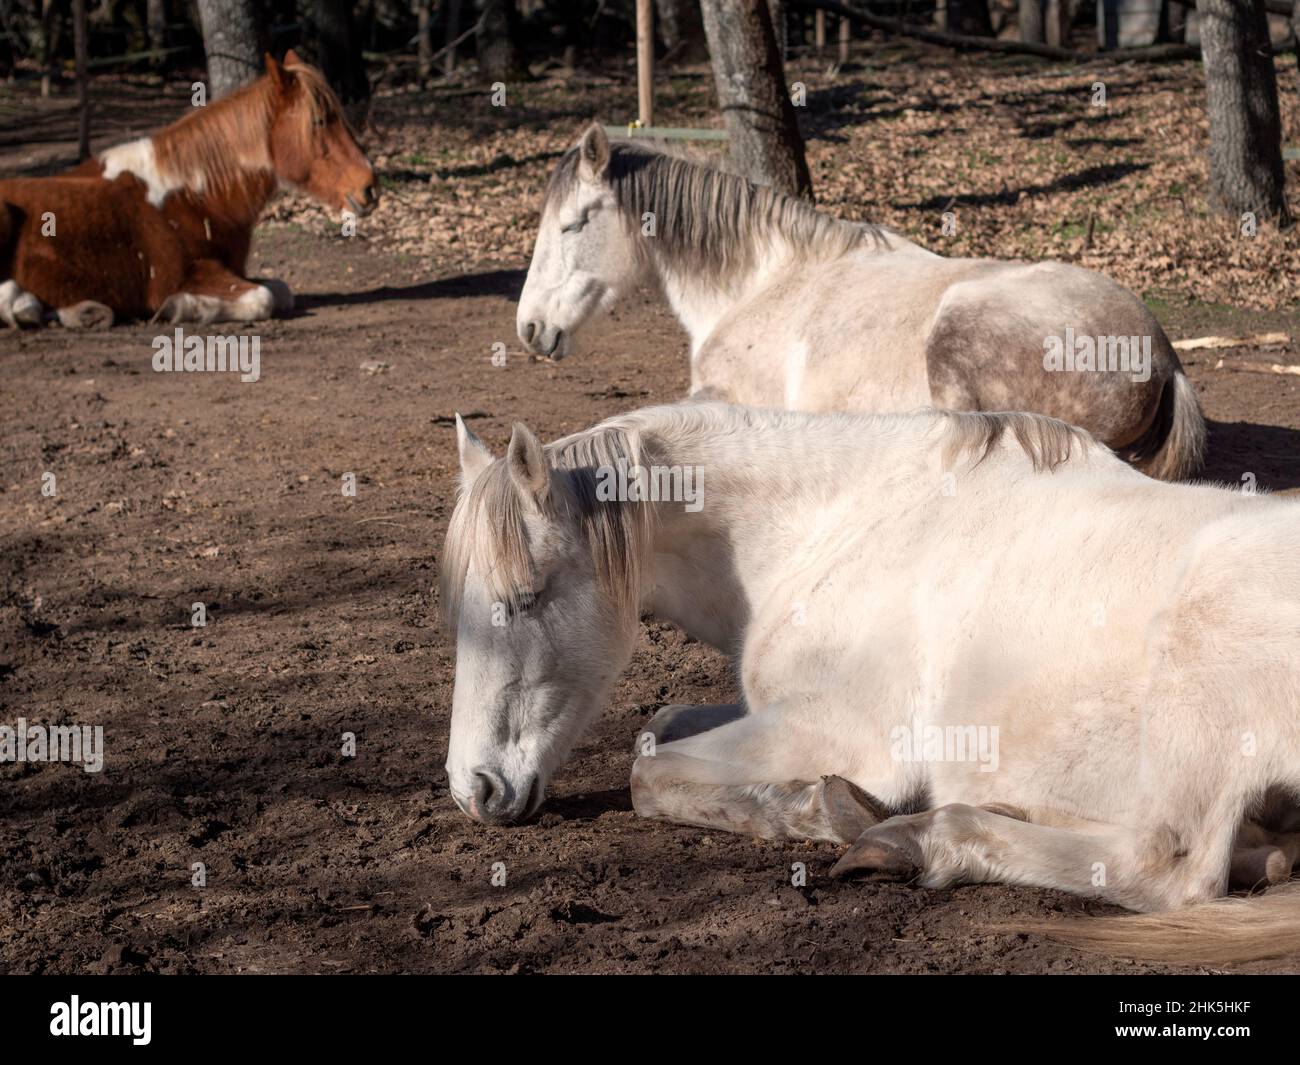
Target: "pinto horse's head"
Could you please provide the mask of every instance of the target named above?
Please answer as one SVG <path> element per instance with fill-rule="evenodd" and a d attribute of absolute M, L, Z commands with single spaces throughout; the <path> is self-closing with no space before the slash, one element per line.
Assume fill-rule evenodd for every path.
<path fill-rule="evenodd" d="M 542 804 L 550 778 L 595 716 L 630 659 L 637 630 L 640 577 L 647 556 L 649 507 L 602 501 L 595 487 L 595 468 L 613 459 L 597 451 L 549 456 L 527 427 L 515 425 L 505 459 L 495 459 L 457 418 L 462 490 L 450 523 L 442 563 L 442 604 L 456 637 L 456 668 L 446 772 L 453 800 L 471 819 L 490 824 L 514 823 L 528 817 Z"/>
<path fill-rule="evenodd" d="M 282 64 L 267 54 L 266 67 L 271 88 L 270 155 L 276 175 L 282 183 L 301 190 L 335 211 L 350 211 L 359 216 L 368 213 L 378 203 L 378 187 L 372 166 L 358 145 L 338 100 L 321 73 L 289 50 Z"/>

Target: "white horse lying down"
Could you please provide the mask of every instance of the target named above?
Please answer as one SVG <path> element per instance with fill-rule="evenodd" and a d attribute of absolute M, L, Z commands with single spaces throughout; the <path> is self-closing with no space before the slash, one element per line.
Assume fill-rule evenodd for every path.
<path fill-rule="evenodd" d="M 742 179 L 635 145 L 609 143 L 597 125 L 557 165 L 548 188 L 532 261 L 517 312 L 518 335 L 533 352 L 562 357 L 584 324 L 644 280 L 659 284 L 691 339 L 691 393 L 748 405 L 811 411 L 898 412 L 926 405 L 951 409 L 1036 411 L 1082 426 L 1146 473 L 1166 479 L 1188 477 L 1200 468 L 1206 430 L 1196 395 L 1159 323 L 1138 298 L 1102 275 L 1058 262 L 1020 263 L 939 257 L 885 228 L 845 222 Z"/>
<path fill-rule="evenodd" d="M 1300 503 L 1146 479 L 1075 427 L 1028 414 L 807 415 L 697 403 L 627 413 L 545 447 L 520 424 L 499 461 L 458 421 L 462 484 L 443 558 L 443 602 L 457 634 L 457 662 L 447 773 L 456 804 L 479 822 L 518 822 L 540 806 L 550 777 L 597 712 L 631 655 L 641 613 L 650 611 L 736 658 L 744 706 L 665 707 L 654 719 L 631 778 L 639 815 L 759 835 L 853 843 L 838 868 L 914 874 L 927 886 L 991 880 L 1066 889 L 1142 911 L 1173 911 L 1225 895 L 1238 829 L 1300 793 Z M 1089 921 L 1072 935 L 1156 957 L 1184 957 L 1185 932 L 1216 933 L 1213 961 L 1300 947 L 1300 897 L 1282 887 L 1249 904 L 1219 903 L 1155 917 Z"/>

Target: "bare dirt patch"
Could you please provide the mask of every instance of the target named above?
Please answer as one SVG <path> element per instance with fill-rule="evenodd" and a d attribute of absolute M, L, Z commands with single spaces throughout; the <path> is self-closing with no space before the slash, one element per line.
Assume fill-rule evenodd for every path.
<path fill-rule="evenodd" d="M 545 161 L 528 162 L 510 182 L 511 228 L 498 247 L 453 224 L 446 246 L 340 239 L 302 214 L 261 234 L 254 271 L 290 281 L 301 297 L 298 316 L 262 326 L 262 381 L 151 372 L 153 326 L 129 324 L 101 334 L 0 334 L 0 719 L 103 724 L 107 763 L 97 776 L 68 765 L 0 765 L 0 970 L 12 972 L 1151 972 L 992 926 L 1104 908 L 1055 892 L 980 886 L 933 892 L 904 885 L 829 882 L 835 847 L 763 842 L 636 820 L 626 791 L 634 736 L 662 703 L 732 702 L 736 691 L 725 660 L 666 626 L 650 625 L 606 712 L 559 776 L 537 822 L 511 830 L 471 826 L 448 799 L 443 772 L 454 651 L 439 625 L 434 582 L 456 466 L 451 414 L 459 410 L 498 451 L 519 419 L 550 439 L 625 408 L 680 398 L 688 385 L 684 336 L 656 298 L 636 299 L 592 333 L 584 352 L 559 364 L 528 362 L 514 338 L 514 308 Z M 1300 488 L 1300 380 L 1214 370 L 1223 351 L 1194 358 L 1188 368 L 1214 423 L 1209 477 L 1279 490 Z M 1172 303 L 1157 306 L 1172 336 L 1298 330 L 1295 313 Z M 439 134 L 497 158 L 490 129 L 444 116 Z M 475 177 L 460 156 L 444 163 L 451 187 L 520 170 L 508 161 Z M 578 121 L 590 108 L 574 104 L 537 122 Z M 790 865 L 807 862 L 808 888 L 790 887 Z M 190 627 L 192 603 L 207 604 L 208 627 Z M 504 370 L 489 362 L 495 342 L 511 351 Z M 58 496 L 40 495 L 43 472 L 56 473 Z M 505 862 L 507 886 L 490 886 L 492 863 Z M 355 759 L 340 756 L 345 731 L 359 740 Z M 191 887 L 193 863 L 206 867 L 207 887 Z M 341 493 L 345 473 L 357 475 L 357 497 Z"/>

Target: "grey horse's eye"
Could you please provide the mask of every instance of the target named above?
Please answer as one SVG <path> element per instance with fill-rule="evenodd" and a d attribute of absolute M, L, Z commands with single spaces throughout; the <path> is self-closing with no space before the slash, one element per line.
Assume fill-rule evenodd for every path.
<path fill-rule="evenodd" d="M 509 612 L 511 616 L 526 612 L 534 606 L 539 598 L 540 592 L 520 592 L 515 598 L 510 607 Z"/>
<path fill-rule="evenodd" d="M 561 227 L 561 232 L 564 233 L 576 232 L 580 230 L 586 225 L 588 219 L 585 214 L 584 216 L 569 223 Z"/>

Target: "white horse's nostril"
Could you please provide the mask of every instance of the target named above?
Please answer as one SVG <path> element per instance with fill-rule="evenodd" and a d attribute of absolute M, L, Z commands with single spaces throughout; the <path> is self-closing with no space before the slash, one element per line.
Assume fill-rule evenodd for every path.
<path fill-rule="evenodd" d="M 488 802 L 497 790 L 491 777 L 486 772 L 478 771 L 474 774 L 472 790 L 472 796 L 475 807 L 482 812 L 486 811 Z"/>
<path fill-rule="evenodd" d="M 531 344 L 538 331 L 538 326 L 536 322 L 529 321 L 524 328 L 524 339 L 526 343 Z"/>
<path fill-rule="evenodd" d="M 548 345 L 545 341 L 545 336 L 543 333 L 541 346 L 544 354 L 550 357 L 558 359 L 563 356 L 563 351 L 562 347 L 564 335 L 564 330 L 556 328 L 553 338 Z"/>

